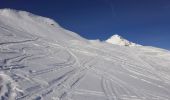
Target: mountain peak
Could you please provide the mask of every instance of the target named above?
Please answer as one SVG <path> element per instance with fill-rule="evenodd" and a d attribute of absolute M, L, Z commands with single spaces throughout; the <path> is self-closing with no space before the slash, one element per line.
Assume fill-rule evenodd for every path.
<path fill-rule="evenodd" d="M 110 38 L 106 40 L 107 43 L 116 44 L 114 45 L 128 46 L 140 46 L 140 45 L 129 41 L 125 39 L 117 34 L 114 35 L 110 37 Z"/>

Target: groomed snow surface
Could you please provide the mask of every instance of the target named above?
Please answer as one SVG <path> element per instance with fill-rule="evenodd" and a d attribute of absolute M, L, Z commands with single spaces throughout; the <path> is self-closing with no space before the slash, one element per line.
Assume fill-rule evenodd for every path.
<path fill-rule="evenodd" d="M 130 46 L 132 45 L 137 45 L 126 41 L 126 43 L 120 42 L 116 45 L 108 43 L 107 42 L 93 41 L 86 40 L 75 33 L 62 28 L 57 23 L 50 19 L 34 15 L 26 12 L 7 9 L 2 9 L 0 12 L 0 100 L 170 100 L 170 53 L 169 51 L 153 47 L 143 46 Z M 114 38 L 121 39 L 117 34 Z M 119 41 L 112 38 L 111 43 L 114 41 Z"/>

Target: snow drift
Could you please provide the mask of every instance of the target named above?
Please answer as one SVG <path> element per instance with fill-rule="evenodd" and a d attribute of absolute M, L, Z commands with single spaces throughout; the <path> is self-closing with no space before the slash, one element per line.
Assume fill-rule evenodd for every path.
<path fill-rule="evenodd" d="M 114 45 L 106 42 L 94 41 L 86 40 L 75 33 L 67 30 L 58 25 L 56 22 L 48 18 L 41 17 L 27 12 L 7 9 L 2 9 L 0 12 L 0 99 L 3 100 L 170 100 L 170 52 L 166 50 L 153 47 L 137 46 L 131 46 L 133 43 L 126 42 L 125 44 L 121 42 L 120 45 L 129 45 L 130 47 Z"/>

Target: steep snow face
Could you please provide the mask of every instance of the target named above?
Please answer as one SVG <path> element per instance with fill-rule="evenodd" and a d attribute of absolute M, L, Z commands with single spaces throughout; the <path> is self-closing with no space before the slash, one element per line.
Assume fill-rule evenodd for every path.
<path fill-rule="evenodd" d="M 38 16 L 25 12 L 6 9 L 0 11 L 0 83 L 0 100 L 170 100 L 170 52 L 168 51 L 152 47 L 138 46 L 134 48 L 128 48 L 124 46 L 113 45 L 105 42 L 95 41 L 89 41 L 82 38 L 73 32 L 63 29 L 56 23 L 50 19 Z M 52 26 L 51 23 L 55 23 Z"/>
<path fill-rule="evenodd" d="M 33 20 L 39 23 L 44 24 L 52 25 L 59 26 L 54 20 L 47 18 L 35 15 L 28 12 L 23 11 L 19 11 L 11 9 L 0 9 L 0 15 L 5 16 L 7 18 L 14 19 L 18 19 L 23 20 L 21 19 L 28 20 Z"/>
<path fill-rule="evenodd" d="M 76 40 L 87 41 L 75 33 L 72 32 L 65 29 L 64 29 L 57 24 L 54 20 L 47 18 L 35 15 L 28 12 L 23 11 L 19 11 L 10 9 L 0 9 L 0 25 L 1 27 L 5 27 L 5 26 L 11 29 L 11 30 L 13 29 L 17 30 L 21 32 L 21 31 L 29 33 L 33 35 L 34 35 L 46 38 L 53 40 L 63 41 L 65 40 L 69 41 L 70 40 Z"/>
<path fill-rule="evenodd" d="M 110 37 L 110 38 L 105 41 L 108 43 L 115 44 L 115 45 L 128 46 L 141 46 L 139 45 L 134 43 L 127 40 L 116 34 Z"/>

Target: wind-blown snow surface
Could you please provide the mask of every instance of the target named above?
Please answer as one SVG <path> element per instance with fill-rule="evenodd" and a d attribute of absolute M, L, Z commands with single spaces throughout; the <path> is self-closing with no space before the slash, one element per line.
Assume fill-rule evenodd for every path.
<path fill-rule="evenodd" d="M 132 47 L 120 46 L 97 41 L 89 41 L 82 38 L 78 35 L 62 28 L 56 23 L 50 19 L 30 14 L 31 13 L 6 9 L 4 10 L 0 10 L 0 100 L 170 100 L 170 52 L 162 49 L 152 47 L 136 46 Z"/>

